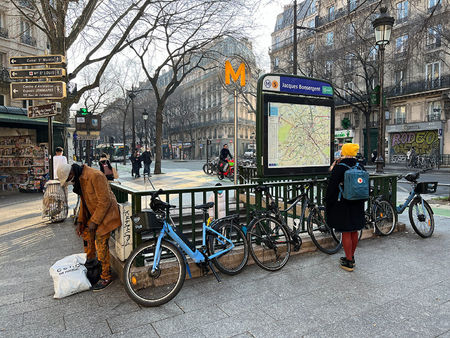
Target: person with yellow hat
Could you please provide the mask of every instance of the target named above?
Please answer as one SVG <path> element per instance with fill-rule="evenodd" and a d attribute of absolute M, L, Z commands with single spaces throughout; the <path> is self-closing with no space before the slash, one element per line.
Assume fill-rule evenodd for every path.
<path fill-rule="evenodd" d="M 355 264 L 354 254 L 358 243 L 358 231 L 362 229 L 365 225 L 364 204 L 364 200 L 347 200 L 343 198 L 339 198 L 339 186 L 343 184 L 345 171 L 350 167 L 354 167 L 357 163 L 356 157 L 360 145 L 352 143 L 347 143 L 342 146 L 341 158 L 335 161 L 330 168 L 331 174 L 329 179 L 325 198 L 326 208 L 326 217 L 329 226 L 339 232 L 342 232 L 342 243 L 345 253 L 345 257 L 341 257 L 340 262 L 340 267 L 347 271 L 353 271 Z M 364 168 L 360 165 L 363 170 Z"/>

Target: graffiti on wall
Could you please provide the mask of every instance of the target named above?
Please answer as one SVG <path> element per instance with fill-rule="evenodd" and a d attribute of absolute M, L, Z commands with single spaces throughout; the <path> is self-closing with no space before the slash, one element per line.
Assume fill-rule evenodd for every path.
<path fill-rule="evenodd" d="M 417 155 L 433 155 L 439 152 L 439 143 L 438 130 L 428 130 L 424 131 L 390 133 L 391 141 L 391 163 L 400 162 L 406 162 L 407 152 L 414 147 Z"/>

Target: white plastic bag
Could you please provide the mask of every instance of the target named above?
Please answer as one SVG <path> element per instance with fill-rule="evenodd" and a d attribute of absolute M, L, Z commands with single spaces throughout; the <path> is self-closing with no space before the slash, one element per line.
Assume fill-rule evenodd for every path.
<path fill-rule="evenodd" d="M 87 253 L 81 254 L 74 254 L 66 257 L 56 262 L 49 270 L 50 274 L 53 279 L 55 293 L 54 298 L 63 298 L 79 292 L 85 291 L 90 289 L 91 285 L 86 276 L 87 269 L 84 265 L 87 258 Z"/>

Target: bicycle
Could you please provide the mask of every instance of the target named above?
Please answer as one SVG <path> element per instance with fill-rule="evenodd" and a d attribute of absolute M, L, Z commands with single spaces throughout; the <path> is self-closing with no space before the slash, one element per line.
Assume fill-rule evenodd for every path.
<path fill-rule="evenodd" d="M 294 251 L 299 251 L 302 243 L 300 235 L 301 228 L 294 221 L 294 226 L 291 231 L 281 213 L 286 213 L 293 209 L 301 200 L 302 204 L 301 216 L 299 220 L 302 224 L 306 216 L 306 209 L 309 209 L 309 214 L 307 222 L 308 233 L 315 244 L 321 251 L 331 254 L 337 252 L 341 247 L 341 241 L 340 236 L 327 226 L 324 215 L 324 207 L 318 205 L 310 200 L 307 193 L 312 185 L 312 183 L 302 189 L 301 194 L 286 203 L 292 205 L 284 210 L 280 210 L 269 191 L 270 186 L 259 186 L 255 188 L 255 192 L 264 192 L 270 202 L 266 210 L 262 211 L 254 211 L 252 220 L 247 227 L 247 238 L 249 245 L 250 253 L 257 265 L 266 270 L 271 271 L 275 271 L 280 269 L 286 264 L 289 259 L 292 245 L 294 246 Z M 326 236 L 331 236 L 331 240 Z"/>
<path fill-rule="evenodd" d="M 223 223 L 217 222 L 210 226 L 206 226 L 207 210 L 214 206 L 214 201 L 194 207 L 198 210 L 202 210 L 203 214 L 202 235 L 202 247 L 198 249 L 173 225 L 173 221 L 170 216 L 170 208 L 175 207 L 158 199 L 158 195 L 164 192 L 160 189 L 156 192 L 152 193 L 150 206 L 152 210 L 139 213 L 132 217 L 135 230 L 144 236 L 153 233 L 156 238 L 143 243 L 133 250 L 126 262 L 123 272 L 123 277 L 125 289 L 130 298 L 140 305 L 152 307 L 165 304 L 176 296 L 183 286 L 187 270 L 191 278 L 191 274 L 185 254 L 192 258 L 202 269 L 205 275 L 210 269 L 219 283 L 220 279 L 212 264 L 225 274 L 234 275 L 240 272 L 246 264 L 248 259 L 248 245 L 240 228 L 231 223 Z"/>
<path fill-rule="evenodd" d="M 409 218 L 411 225 L 416 233 L 423 238 L 431 237 L 434 231 L 435 224 L 434 217 L 434 213 L 428 202 L 424 200 L 421 194 L 428 193 L 435 193 L 436 191 L 438 182 L 416 182 L 420 176 L 420 172 L 410 173 L 404 175 L 399 175 L 397 179 L 405 178 L 413 186 L 408 197 L 403 204 L 397 206 L 396 210 L 398 214 L 402 214 L 407 206 L 409 209 Z"/>
<path fill-rule="evenodd" d="M 210 175 L 214 175 L 217 173 L 218 169 L 218 162 L 217 160 L 213 160 L 210 162 L 208 162 L 204 164 L 202 170 L 203 168 L 204 173 Z"/>
<path fill-rule="evenodd" d="M 368 225 L 373 227 L 373 232 L 379 234 L 383 236 L 387 236 L 391 234 L 394 230 L 397 222 L 397 215 L 396 211 L 389 201 L 385 199 L 383 195 L 378 195 L 378 196 L 369 198 L 368 206 L 365 210 L 365 216 L 366 224 L 365 228 L 368 228 Z M 370 196 L 372 196 L 374 189 L 372 186 L 370 189 Z M 362 235 L 362 231 L 360 231 L 359 237 L 360 239 Z"/>

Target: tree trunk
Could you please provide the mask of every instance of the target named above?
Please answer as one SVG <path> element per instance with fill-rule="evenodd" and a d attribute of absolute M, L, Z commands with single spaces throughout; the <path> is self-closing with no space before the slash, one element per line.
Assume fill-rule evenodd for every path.
<path fill-rule="evenodd" d="M 162 136 L 163 118 L 163 114 L 164 102 L 158 102 L 157 108 L 156 111 L 156 142 L 155 157 L 155 161 L 154 174 L 160 174 L 162 173 L 161 168 L 161 163 L 162 155 L 161 151 L 162 147 Z"/>

